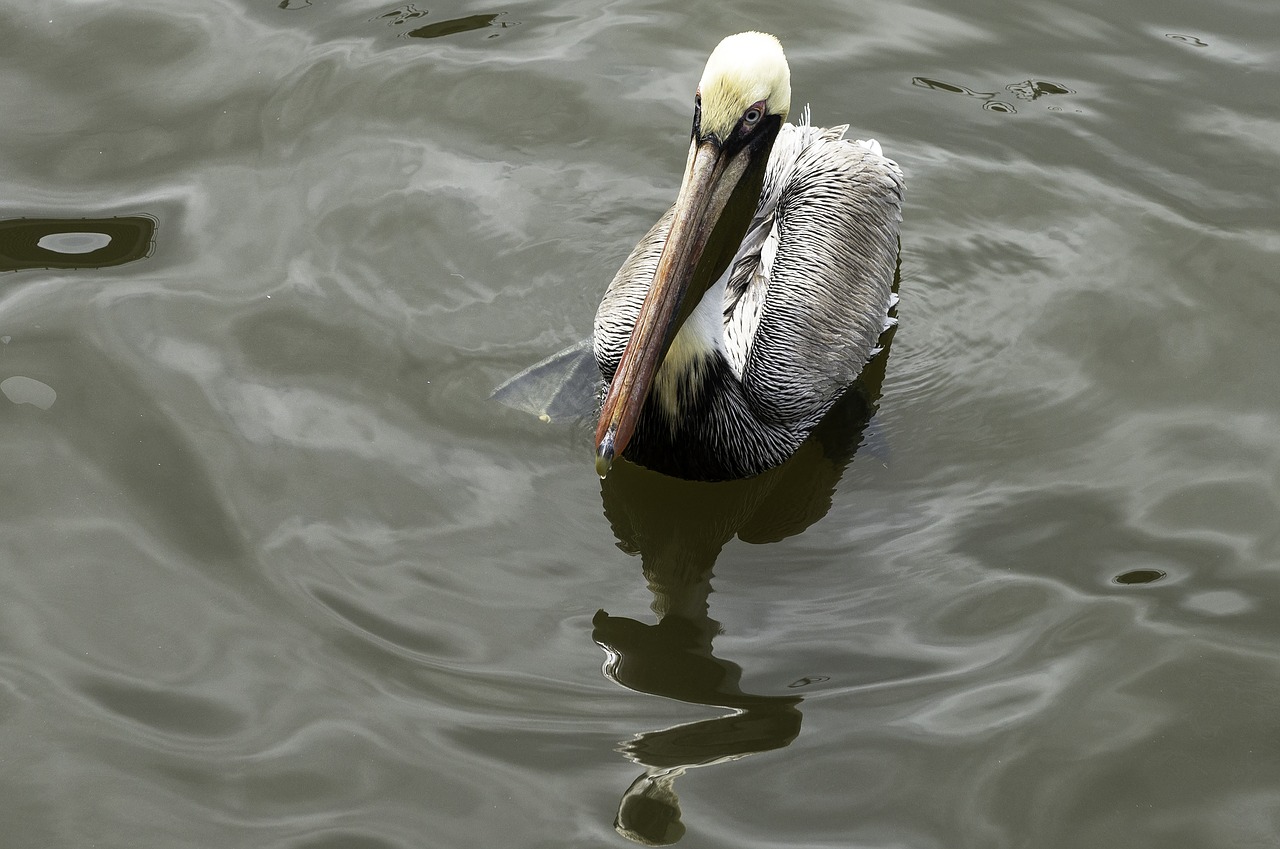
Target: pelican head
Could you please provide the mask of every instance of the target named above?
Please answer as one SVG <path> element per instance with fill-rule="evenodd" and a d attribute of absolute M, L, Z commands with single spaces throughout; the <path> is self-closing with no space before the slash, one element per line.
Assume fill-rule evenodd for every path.
<path fill-rule="evenodd" d="M 760 108 L 765 114 L 778 115 L 783 122 L 789 113 L 791 92 L 789 67 L 780 43 L 773 35 L 756 32 L 746 32 L 724 38 L 709 57 L 695 96 L 695 119 L 694 132 L 713 133 L 722 141 L 729 138 L 739 122 L 751 107 Z"/>
<path fill-rule="evenodd" d="M 758 201 L 769 156 L 790 105 L 790 71 L 777 38 L 755 31 L 725 37 L 711 54 L 695 94 L 693 125 L 689 153 L 669 232 L 649 290 L 605 398 L 596 435 L 596 470 L 603 479 L 616 456 L 623 452 L 632 435 L 656 373 L 675 336 L 706 291 L 724 272 L 746 233 Z"/>

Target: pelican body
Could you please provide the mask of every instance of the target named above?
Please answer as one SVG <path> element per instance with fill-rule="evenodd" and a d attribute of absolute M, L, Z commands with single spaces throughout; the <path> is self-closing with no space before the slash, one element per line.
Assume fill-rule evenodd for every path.
<path fill-rule="evenodd" d="M 744 33 L 726 38 L 712 53 L 697 89 L 689 155 L 677 201 L 637 245 L 609 285 L 595 317 L 593 343 L 596 362 L 607 386 L 596 435 L 596 468 L 602 478 L 617 455 L 659 472 L 690 479 L 721 480 L 752 476 L 786 461 L 857 377 L 889 322 L 903 192 L 903 174 L 875 143 L 844 140 L 847 125 L 824 130 L 809 125 L 807 112 L 798 125 L 784 124 L 790 105 L 790 72 L 780 44 L 772 35 Z"/>

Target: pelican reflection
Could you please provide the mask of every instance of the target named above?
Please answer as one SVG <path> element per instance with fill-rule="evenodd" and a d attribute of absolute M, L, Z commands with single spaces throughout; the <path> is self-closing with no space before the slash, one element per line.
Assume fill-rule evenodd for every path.
<path fill-rule="evenodd" d="M 602 484 L 603 509 L 623 550 L 638 555 L 652 596 L 653 623 L 599 611 L 593 619 L 593 638 L 607 654 L 602 671 L 608 678 L 633 691 L 727 710 L 723 716 L 640 732 L 620 745 L 619 752 L 645 769 L 623 793 L 614 827 L 624 836 L 643 845 L 666 845 L 678 841 L 685 831 L 674 782 L 687 771 L 785 747 L 800 733 L 802 698 L 791 688 L 780 694 L 754 694 L 741 690 L 742 667 L 715 655 L 712 643 L 722 627 L 709 613 L 713 569 L 723 547 L 734 538 L 753 544 L 771 543 L 799 533 L 827 514 L 835 488 L 859 444 L 879 395 L 887 352 L 869 362 L 857 385 L 835 408 L 789 461 L 754 478 L 717 483 L 686 481 L 662 475 L 625 462 L 617 464 Z"/>

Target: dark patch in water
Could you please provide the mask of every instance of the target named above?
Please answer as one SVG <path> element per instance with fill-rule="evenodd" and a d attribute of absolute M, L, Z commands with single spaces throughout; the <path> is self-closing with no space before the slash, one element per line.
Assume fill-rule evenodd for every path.
<path fill-rule="evenodd" d="M 94 219 L 65 219 L 57 218 L 0 220 L 0 271 L 14 271 L 34 269 L 99 268 L 116 266 L 144 258 L 152 252 L 157 221 L 149 215 Z"/>
<path fill-rule="evenodd" d="M 1147 584 L 1155 582 L 1164 578 L 1168 575 L 1163 571 L 1155 569 L 1138 569 L 1122 573 L 1114 578 L 1115 583 L 1124 585 Z"/>
<path fill-rule="evenodd" d="M 1012 114 L 1016 114 L 1017 110 L 1011 103 L 996 99 L 999 93 L 978 91 L 963 85 L 925 77 L 915 77 L 911 80 L 913 85 L 937 91 L 968 96 L 982 101 L 983 110 Z M 1004 90 L 1011 93 L 1018 99 L 1029 102 L 1048 95 L 1075 94 L 1073 90 L 1059 84 L 1043 80 L 1030 79 L 1006 85 Z M 1060 107 L 1049 107 L 1054 111 L 1061 111 Z"/>
<path fill-rule="evenodd" d="M 819 683 L 822 683 L 830 680 L 830 676 L 806 676 L 795 681 L 787 686 L 792 689 L 804 687 Z"/>
<path fill-rule="evenodd" d="M 412 4 L 407 4 L 379 15 L 378 19 L 389 20 L 391 26 L 399 26 L 416 19 L 424 17 L 429 13 L 425 11 L 419 10 Z"/>
<path fill-rule="evenodd" d="M 416 29 L 407 33 L 409 37 L 426 39 L 442 37 L 485 28 L 491 26 L 498 16 L 497 14 L 481 14 L 443 21 Z"/>
<path fill-rule="evenodd" d="M 440 21 L 400 33 L 399 37 L 431 39 L 491 28 L 504 29 L 516 26 L 518 22 L 497 20 L 506 13 L 479 14 Z M 419 9 L 412 2 L 389 10 L 369 19 L 371 21 L 386 21 L 391 26 L 400 27 L 428 16 L 431 12 Z M 497 38 L 499 33 L 495 32 L 486 37 Z"/>

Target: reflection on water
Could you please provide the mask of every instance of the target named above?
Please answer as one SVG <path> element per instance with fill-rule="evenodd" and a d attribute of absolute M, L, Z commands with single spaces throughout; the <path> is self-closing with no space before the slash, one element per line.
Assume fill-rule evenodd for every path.
<path fill-rule="evenodd" d="M 84 268 L 103 268 L 125 264 L 148 256 L 152 252 L 157 221 L 150 215 L 93 219 L 22 219 L 0 220 L 0 272 L 30 269 Z"/>
<path fill-rule="evenodd" d="M 999 96 L 996 92 L 982 92 L 957 83 L 948 82 L 921 76 L 912 78 L 912 84 L 916 86 L 949 93 L 965 95 L 982 101 L 982 108 L 989 111 L 1009 113 L 1016 113 L 1016 108 L 1009 102 L 995 99 Z M 1059 84 L 1042 80 L 1029 79 L 1004 86 L 1006 91 L 1013 94 L 1017 99 L 1030 102 L 1048 95 L 1058 95 L 1075 94 L 1072 90 Z M 1061 107 L 1054 106 L 1049 108 L 1060 111 Z"/>
<path fill-rule="evenodd" d="M 405 37 L 423 39 L 434 39 L 492 27 L 505 28 L 516 26 L 518 22 L 497 20 L 505 13 L 493 13 L 472 15 L 440 21 L 415 27 L 400 34 Z M 401 27 L 421 20 L 432 14 L 411 4 L 407 4 L 378 15 L 375 19 L 387 21 L 390 26 Z M 495 32 L 487 37 L 496 38 L 500 34 Z"/>
<path fill-rule="evenodd" d="M 496 25 L 503 27 L 514 25 L 510 23 L 495 24 L 499 14 L 481 14 L 443 21 L 417 28 L 406 33 L 406 37 L 426 39 L 438 38 L 481 29 Z M 498 33 L 493 33 L 489 37 L 497 37 Z"/>
<path fill-rule="evenodd" d="M 0 381 L 0 390 L 8 400 L 15 404 L 29 404 L 43 410 L 48 410 L 56 400 L 57 394 L 53 388 L 38 380 L 20 375 L 14 375 Z"/>
<path fill-rule="evenodd" d="M 676 192 L 688 101 L 709 48 L 741 22 L 728 7 L 691 15 L 689 3 L 537 0 L 515 7 L 420 0 L 47 0 L 0 3 L 0 220 L 60 222 L 30 237 L 35 266 L 0 275 L 0 809 L 4 846 L 266 847 L 270 849 L 599 848 L 630 846 L 613 825 L 671 840 L 677 803 L 689 848 L 865 847 L 1190 849 L 1275 846 L 1280 803 L 1280 373 L 1276 361 L 1280 48 L 1274 3 L 1084 0 L 1020 6 L 839 0 L 753 5 L 751 26 L 777 32 L 789 48 L 796 92 L 819 120 L 874 134 L 913 177 L 903 252 L 903 314 L 877 415 L 827 507 L 831 478 L 692 491 L 688 557 L 654 502 L 670 492 L 619 465 L 608 487 L 609 529 L 585 434 L 543 423 L 485 399 L 495 382 L 588 333 L 603 286 Z M 154 251 L 117 267 L 59 267 L 93 260 L 112 216 L 155 215 Z M 425 41 L 408 30 L 506 10 L 487 26 Z M 630 687 L 602 676 L 596 629 Z M 1017 108 L 1011 115 L 978 109 L 987 97 Z"/>
<path fill-rule="evenodd" d="M 1147 584 L 1156 582 L 1168 576 L 1164 571 L 1156 569 L 1136 569 L 1119 574 L 1114 579 L 1116 583 L 1128 585 L 1137 584 Z"/>
<path fill-rule="evenodd" d="M 427 16 L 430 12 L 420 10 L 412 4 L 407 4 L 377 15 L 376 19 L 385 20 L 392 26 L 402 26 Z"/>
<path fill-rule="evenodd" d="M 735 537 L 749 543 L 766 544 L 799 534 L 827 514 L 835 488 L 858 447 L 879 397 L 892 330 L 882 337 L 883 351 L 868 364 L 859 379 L 792 458 L 754 478 L 717 483 L 685 481 L 655 473 L 624 461 L 602 482 L 603 508 L 622 549 L 639 556 L 657 620 L 653 625 L 599 611 L 593 619 L 593 639 L 608 655 L 602 671 L 608 678 L 628 689 L 692 704 L 728 708 L 729 715 L 635 734 L 619 751 L 647 769 L 624 792 L 614 825 L 621 834 L 645 846 L 674 844 L 685 832 L 674 781 L 688 771 L 787 746 L 799 733 L 802 720 L 799 695 L 756 695 L 740 689 L 741 667 L 714 655 L 712 642 L 722 629 L 708 612 L 713 568 L 723 546 Z"/>

